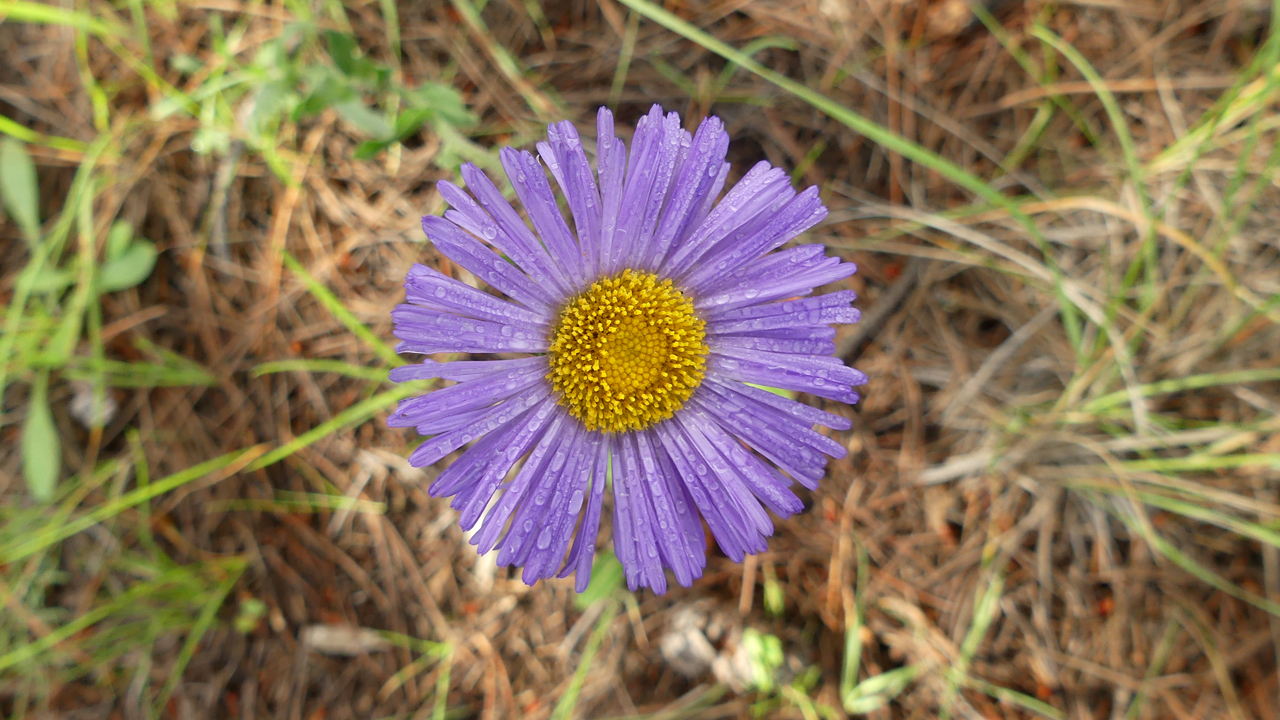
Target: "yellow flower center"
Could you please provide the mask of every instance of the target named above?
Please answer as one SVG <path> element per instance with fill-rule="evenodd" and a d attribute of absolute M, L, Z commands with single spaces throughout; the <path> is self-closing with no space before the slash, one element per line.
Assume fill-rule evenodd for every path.
<path fill-rule="evenodd" d="M 670 417 L 683 406 L 703 379 L 706 364 L 705 323 L 694 312 L 693 302 L 667 280 L 659 280 L 655 274 L 625 270 L 618 275 L 600 279 L 565 304 L 551 333 L 548 377 L 562 404 L 591 431 L 618 432 L 643 429 Z"/>

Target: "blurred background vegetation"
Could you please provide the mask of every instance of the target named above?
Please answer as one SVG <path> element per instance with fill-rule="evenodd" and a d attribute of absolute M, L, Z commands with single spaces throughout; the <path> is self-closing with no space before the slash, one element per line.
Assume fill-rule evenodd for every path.
<path fill-rule="evenodd" d="M 454 0 L 419 3 L 275 0 L 0 0 L 0 603 L 0 716 L 19 718 L 849 718 L 1280 718 L 1280 224 L 1279 8 L 1260 0 L 724 0 Z M 394 403 L 430 384 L 391 386 L 390 315 L 407 267 L 417 261 L 475 282 L 424 242 L 418 216 L 444 210 L 433 184 L 469 161 L 498 172 L 496 147 L 532 145 L 550 120 L 573 119 L 592 138 L 596 107 L 608 104 L 627 127 L 656 101 L 694 125 L 710 112 L 726 119 L 734 178 L 762 158 L 819 187 L 832 215 L 805 238 L 857 262 L 862 325 L 841 329 L 838 352 L 873 379 L 837 439 L 849 447 L 800 516 L 781 523 L 768 553 L 736 566 L 712 549 L 706 577 L 663 597 L 625 592 L 605 534 L 591 588 L 577 596 L 568 580 L 528 588 L 467 545 L 446 502 L 425 495 L 434 472 L 404 461 L 415 439 L 381 422 Z"/>

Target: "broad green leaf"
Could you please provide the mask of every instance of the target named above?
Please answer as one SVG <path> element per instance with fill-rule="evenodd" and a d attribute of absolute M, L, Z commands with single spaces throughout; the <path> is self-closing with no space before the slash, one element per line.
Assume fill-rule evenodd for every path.
<path fill-rule="evenodd" d="M 336 66 L 343 74 L 352 79 L 376 86 L 380 86 L 390 78 L 389 69 L 373 62 L 361 53 L 354 37 L 349 34 L 329 31 L 325 33 L 327 49 Z"/>
<path fill-rule="evenodd" d="M 324 35 L 328 52 L 338 69 L 348 76 L 354 76 L 358 72 L 359 62 L 358 54 L 359 52 L 358 45 L 354 37 L 350 34 L 333 31 L 326 31 Z"/>
<path fill-rule="evenodd" d="M 133 226 L 127 221 L 120 220 L 113 223 L 108 235 L 105 251 L 108 261 L 117 259 L 128 249 L 133 237 Z"/>
<path fill-rule="evenodd" d="M 468 108 L 461 95 L 451 87 L 435 83 L 426 83 L 419 88 L 405 92 L 404 96 L 410 105 L 432 109 L 437 117 L 452 125 L 462 127 L 472 126 L 477 122 L 477 118 Z"/>
<path fill-rule="evenodd" d="M 368 160 L 373 158 L 381 152 L 395 143 L 395 140 L 369 140 L 361 143 L 357 148 L 354 154 L 355 160 Z"/>
<path fill-rule="evenodd" d="M 355 158 L 359 160 L 369 160 L 388 147 L 409 137 L 435 116 L 435 111 L 431 108 L 408 108 L 397 116 L 392 139 L 367 141 L 359 145 L 355 153 Z"/>
<path fill-rule="evenodd" d="M 137 240 L 118 258 L 108 261 L 101 269 L 99 279 L 101 292 L 111 292 L 136 286 L 147 278 L 154 267 L 157 257 L 155 245 L 146 240 Z"/>
<path fill-rule="evenodd" d="M 39 191 L 35 167 L 22 142 L 6 136 L 0 143 L 0 195 L 9 214 L 22 230 L 32 248 L 40 242 Z"/>
<path fill-rule="evenodd" d="M 396 140 L 403 140 L 417 131 L 436 114 L 434 108 L 409 108 L 400 113 L 395 123 L 394 136 Z"/>
<path fill-rule="evenodd" d="M 70 270 L 45 267 L 35 276 L 30 289 L 32 293 L 61 292 L 75 283 L 75 274 Z"/>
<path fill-rule="evenodd" d="M 624 578 L 624 572 L 621 564 L 612 552 L 600 553 L 593 567 L 590 581 L 587 588 L 575 598 L 575 603 L 579 608 L 584 609 L 601 599 L 608 597 L 623 586 Z"/>
<path fill-rule="evenodd" d="M 304 97 L 293 109 L 292 118 L 295 122 L 301 119 L 314 116 L 333 106 L 353 98 L 354 92 L 349 81 L 328 66 L 318 66 L 308 70 L 305 76 L 304 85 L 306 89 Z"/>
<path fill-rule="evenodd" d="M 29 492 L 37 502 L 47 503 L 53 499 L 61 467 L 61 454 L 60 439 L 49 408 L 47 394 L 48 372 L 38 374 L 32 387 L 27 414 L 23 427 L 21 444 L 23 471 Z"/>
<path fill-rule="evenodd" d="M 342 118 L 367 135 L 380 139 L 389 139 L 393 133 L 393 129 L 386 119 L 357 99 L 353 99 L 336 104 L 334 108 Z"/>

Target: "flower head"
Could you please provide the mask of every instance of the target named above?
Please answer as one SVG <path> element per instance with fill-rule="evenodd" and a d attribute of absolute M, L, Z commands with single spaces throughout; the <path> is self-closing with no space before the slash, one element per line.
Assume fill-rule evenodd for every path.
<path fill-rule="evenodd" d="M 474 441 L 430 486 L 433 496 L 452 496 L 461 522 L 483 554 L 497 547 L 499 564 L 523 566 L 524 582 L 575 573 L 579 592 L 588 583 L 607 483 L 612 483 L 614 547 L 632 590 L 644 585 L 664 593 L 668 569 L 684 587 L 701 575 L 707 559 L 703 519 L 724 553 L 736 561 L 765 550 L 774 527 L 766 510 L 785 518 L 803 509 L 791 481 L 815 489 L 825 471 L 826 456 L 842 457 L 845 449 L 812 426 L 848 429 L 849 420 L 756 387 L 772 386 L 854 404 L 867 377 L 833 357 L 834 324 L 858 321 L 852 290 L 811 297 L 813 288 L 848 277 L 857 269 L 813 245 L 777 249 L 826 217 L 815 187 L 796 194 L 786 173 L 760 161 L 717 203 L 728 174 L 728 137 L 719 118 L 709 117 L 692 136 L 681 128 L 678 115 L 655 107 L 637 123 L 630 154 L 614 133 L 612 114 L 599 111 L 595 172 L 571 122 L 553 123 L 537 154 L 503 147 L 500 160 L 533 227 L 527 225 L 484 173 L 471 164 L 461 168 L 469 193 L 444 180 L 437 187 L 452 209 L 421 221 L 428 237 L 444 255 L 508 298 L 501 299 L 418 264 L 408 272 L 407 301 L 393 312 L 399 352 L 497 354 L 504 359 L 425 362 L 392 370 L 393 381 L 440 378 L 457 384 L 402 402 L 387 423 L 431 436 L 409 458 L 416 467 L 430 465 Z M 565 198 L 574 227 L 566 222 L 545 172 L 549 169 Z"/>

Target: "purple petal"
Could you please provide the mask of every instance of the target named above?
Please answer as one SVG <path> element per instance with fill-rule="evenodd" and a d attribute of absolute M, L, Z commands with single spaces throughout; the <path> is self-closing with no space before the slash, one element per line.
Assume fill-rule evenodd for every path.
<path fill-rule="evenodd" d="M 766 507 L 780 517 L 786 518 L 803 510 L 804 504 L 789 488 L 790 482 L 743 447 L 737 439 L 713 423 L 708 423 L 702 427 L 709 441 L 725 456 L 748 488 Z"/>
<path fill-rule="evenodd" d="M 723 167 L 729 139 L 719 118 L 712 116 L 703 120 L 694 136 L 677 180 L 672 188 L 671 196 L 663 209 L 661 220 L 649 251 L 650 257 L 656 261 L 664 259 L 678 238 L 684 237 L 706 203 L 707 196 L 712 193 Z"/>
<path fill-rule="evenodd" d="M 665 594 L 666 581 L 653 531 L 655 527 L 641 473 L 633 433 L 623 433 L 617 439 L 615 447 L 620 451 L 619 456 L 615 458 L 613 480 L 615 547 L 626 576 L 629 589 L 634 591 L 641 586 L 649 587 L 659 594 Z M 617 530 L 623 528 L 620 545 Z"/>
<path fill-rule="evenodd" d="M 865 375 L 843 365 L 838 359 L 818 356 L 797 356 L 725 347 L 721 347 L 719 351 L 710 355 L 707 365 L 708 375 L 715 374 L 740 381 L 809 393 L 853 405 L 858 401 L 858 395 L 848 386 L 866 383 Z"/>
<path fill-rule="evenodd" d="M 784 414 L 791 416 L 801 423 L 811 425 L 815 424 L 842 431 L 850 429 L 853 423 L 847 418 L 823 411 L 792 399 L 782 397 L 769 391 L 735 382 L 724 383 L 718 379 L 709 377 L 706 382 L 720 391 L 745 396 L 775 409 Z"/>
<path fill-rule="evenodd" d="M 754 330 L 744 333 L 722 334 L 714 336 L 717 341 L 726 338 L 747 336 L 752 337 L 785 340 L 830 340 L 834 338 L 836 333 L 834 328 L 828 325 L 816 326 L 804 325 L 799 326 L 760 330 Z"/>
<path fill-rule="evenodd" d="M 746 306 L 810 294 L 813 288 L 840 280 L 856 273 L 856 265 L 842 262 L 837 258 L 830 258 L 812 268 L 783 270 L 768 274 L 755 274 L 740 283 L 725 290 L 704 297 L 703 304 L 721 311 L 727 311 Z"/>
<path fill-rule="evenodd" d="M 732 166 L 729 162 L 722 162 L 712 185 L 702 201 L 701 206 L 697 208 L 692 219 L 686 227 L 685 231 L 677 237 L 669 253 L 681 247 L 690 240 L 706 220 L 713 209 L 726 182 Z"/>
<path fill-rule="evenodd" d="M 614 269 L 611 259 L 614 255 L 613 240 L 618 223 L 623 193 L 627 155 L 625 143 L 614 136 L 613 116 L 607 108 L 601 107 L 598 113 L 597 124 L 598 135 L 597 146 L 597 161 L 601 192 L 601 226 L 596 252 L 598 271 L 602 274 L 612 274 Z"/>
<path fill-rule="evenodd" d="M 827 210 L 821 201 L 816 185 L 803 191 L 770 217 L 762 226 L 741 238 L 714 248 L 681 280 L 684 286 L 700 293 L 704 283 L 714 280 L 723 273 L 730 272 L 758 259 L 816 224 L 826 217 Z"/>
<path fill-rule="evenodd" d="M 459 526 L 465 530 L 471 529 L 480 518 L 486 506 L 510 470 L 541 436 L 550 418 L 554 416 L 557 409 L 554 400 L 548 399 L 525 415 L 520 423 L 511 423 L 515 430 L 508 434 L 501 446 L 490 450 L 491 462 L 485 473 L 468 487 L 460 488 L 451 506 L 460 511 Z"/>
<path fill-rule="evenodd" d="M 407 365 L 392 369 L 388 378 L 394 382 L 400 382 L 438 378 L 447 380 L 466 381 L 488 376 L 531 370 L 535 368 L 546 368 L 546 359 L 544 355 L 524 358 L 505 360 L 460 361 L 440 362 L 428 359 L 419 364 Z"/>
<path fill-rule="evenodd" d="M 532 451 L 519 472 L 506 488 L 501 498 L 490 508 L 479 531 L 472 536 L 471 543 L 477 546 L 479 554 L 486 554 L 499 543 L 508 520 L 519 505 L 536 479 L 543 477 L 543 471 L 552 454 L 564 444 L 566 436 L 564 428 L 569 421 L 567 413 L 562 410 L 555 415 L 539 443 Z"/>
<path fill-rule="evenodd" d="M 597 433 L 589 433 L 585 451 L 593 466 L 591 494 L 587 504 L 587 508 L 563 568 L 558 577 L 566 577 L 571 573 L 575 573 L 575 591 L 579 593 L 584 592 L 589 584 L 600 522 L 610 449 L 610 444 L 604 435 Z"/>
<path fill-rule="evenodd" d="M 787 174 L 762 160 L 747 173 L 714 208 L 697 229 L 674 249 L 662 268 L 663 277 L 680 278 L 697 264 L 707 252 L 718 246 L 733 233 L 743 230 L 738 237 L 743 237 L 752 224 L 762 224 L 775 211 L 796 195 Z"/>
<path fill-rule="evenodd" d="M 554 430 L 557 436 L 553 445 L 539 460 L 537 473 L 526 479 L 517 478 L 499 501 L 502 509 L 499 517 L 510 513 L 509 508 L 515 507 L 510 529 L 497 545 L 500 549 L 497 563 L 504 566 L 525 564 L 534 546 L 534 541 L 548 525 L 550 506 L 547 501 L 557 502 L 570 474 L 576 473 L 581 461 L 581 454 L 575 451 L 575 446 L 580 440 L 580 426 L 566 417 L 563 424 L 557 423 Z M 507 500 L 513 489 L 517 491 L 514 500 Z"/>
<path fill-rule="evenodd" d="M 653 517 L 657 520 L 655 530 L 659 553 L 664 565 L 672 570 L 679 584 L 687 588 L 700 575 L 705 562 L 705 555 L 699 526 L 691 526 L 688 505 L 683 492 L 672 492 L 676 486 L 672 480 L 674 470 L 660 445 L 656 447 L 648 432 L 644 431 L 631 434 L 635 441 L 643 479 L 642 486 L 647 486 L 647 497 Z"/>
<path fill-rule="evenodd" d="M 566 551 L 573 536 L 574 526 L 578 519 L 583 497 L 590 483 L 592 467 L 589 459 L 579 452 L 571 453 L 556 484 L 554 496 L 543 518 L 542 527 L 526 559 L 522 560 L 525 568 L 522 578 L 530 586 L 539 579 L 553 577 L 560 569 Z M 581 446 L 584 433 L 579 433 L 572 439 L 575 446 Z"/>
<path fill-rule="evenodd" d="M 703 314 L 708 321 L 706 331 L 708 335 L 739 333 L 748 333 L 752 331 L 809 325 L 816 326 L 857 323 L 861 312 L 849 306 L 857 296 L 853 291 L 842 291 L 811 298 L 773 302 L 728 310 L 714 309 Z"/>
<path fill-rule="evenodd" d="M 452 222 L 442 217 L 426 216 L 422 218 L 423 230 L 440 251 L 483 281 L 518 302 L 546 317 L 551 316 L 555 298 L 533 281 L 518 268 L 495 254 Z"/>
<path fill-rule="evenodd" d="M 437 182 L 437 189 L 452 208 L 445 213 L 444 217 L 459 227 L 484 240 L 508 257 L 539 286 L 567 287 L 564 276 L 554 264 L 487 175 L 471 164 L 463 165 L 462 171 L 471 191 L 481 198 L 484 207 L 477 203 L 470 194 L 448 181 Z"/>
<path fill-rule="evenodd" d="M 435 437 L 423 443 L 410 455 L 410 462 L 415 467 L 425 467 L 433 464 L 467 443 L 491 432 L 513 421 L 519 416 L 525 415 L 532 407 L 545 405 L 550 391 L 548 387 L 539 383 L 492 408 L 486 413 L 471 424 Z M 455 491 L 442 493 L 449 496 Z M 548 402 L 554 403 L 554 398 Z M 433 397 L 435 393 L 426 397 Z"/>
<path fill-rule="evenodd" d="M 542 416 L 546 403 L 542 407 L 535 406 L 522 413 L 515 414 L 512 419 L 495 431 L 486 435 L 446 468 L 429 487 L 429 494 L 436 497 L 456 495 L 474 488 L 477 480 L 483 476 L 493 463 L 504 458 L 503 449 L 509 447 L 515 437 L 532 426 L 535 430 L 543 425 Z"/>
<path fill-rule="evenodd" d="M 719 397 L 708 401 L 703 398 L 696 397 L 690 400 L 688 408 L 700 410 L 749 444 L 775 464 L 808 487 L 815 487 L 825 472 L 826 458 L 822 453 L 799 443 L 802 429 L 792 425 L 780 429 L 760 417 L 751 415 L 742 404 L 736 404 Z M 738 463 L 730 463 L 736 468 Z"/>
<path fill-rule="evenodd" d="M 818 244 L 809 244 L 790 248 L 769 254 L 756 262 L 708 282 L 704 287 L 704 292 L 710 296 L 727 289 L 732 289 L 745 284 L 750 280 L 774 276 L 785 269 L 793 269 L 800 272 L 805 272 L 822 263 L 825 259 L 825 246 Z"/>
<path fill-rule="evenodd" d="M 749 417 L 755 425 L 765 427 L 783 436 L 790 446 L 797 441 L 820 453 L 839 459 L 845 457 L 847 451 L 844 446 L 832 439 L 812 429 L 812 422 L 808 422 L 767 401 L 762 401 L 740 392 L 730 384 L 709 383 L 704 390 L 719 397 L 712 401 L 709 395 L 704 395 L 704 405 L 717 408 L 711 414 L 719 417 L 720 413 L 736 412 L 741 416 Z M 767 392 L 761 391 L 780 400 L 804 407 L 809 407 Z M 825 459 L 820 457 L 819 462 L 825 466 Z M 751 386 L 736 384 L 740 388 L 746 388 Z"/>
<path fill-rule="evenodd" d="M 677 113 L 670 113 L 664 119 L 661 106 L 654 105 L 649 114 L 637 122 L 616 226 L 609 244 L 610 253 L 603 266 L 606 273 L 612 274 L 626 267 L 649 269 L 651 260 L 647 252 L 655 226 L 672 179 L 682 131 Z"/>
<path fill-rule="evenodd" d="M 551 319 L 546 315 L 503 300 L 444 275 L 433 269 L 416 263 L 408 272 L 405 283 L 407 301 L 412 304 L 473 318 L 526 326 L 547 326 Z"/>
<path fill-rule="evenodd" d="M 527 585 L 545 576 L 541 573 L 544 564 L 549 564 L 553 550 L 553 526 L 557 520 L 561 520 L 571 492 L 571 486 L 581 478 L 582 458 L 579 452 L 565 452 L 580 442 L 581 434 L 578 427 L 570 425 L 559 430 L 563 436 L 560 449 L 548 456 L 542 473 L 535 481 L 516 511 L 511 524 L 511 529 L 501 543 L 497 563 L 503 566 L 525 566 L 524 578 Z M 570 532 L 565 530 L 564 543 L 567 547 Z M 544 577 L 551 577 L 558 565 Z M 564 551 L 562 546 L 559 551 L 562 558 Z"/>
<path fill-rule="evenodd" d="M 395 412 L 389 416 L 387 422 L 389 427 L 410 427 L 419 425 L 441 415 L 449 415 L 486 408 L 500 401 L 513 396 L 531 386 L 542 382 L 546 373 L 544 357 L 536 357 L 524 369 L 485 375 L 472 380 L 401 401 Z M 434 363 L 438 365 L 446 366 L 454 363 Z M 423 366 L 406 366 L 415 369 Z"/>
<path fill-rule="evenodd" d="M 453 314 L 410 305 L 401 304 L 391 312 L 394 323 L 393 333 L 403 341 L 397 347 L 397 352 L 412 352 L 426 354 L 449 352 L 496 353 L 503 352 L 546 352 L 547 337 L 544 331 L 517 324 L 498 323 L 461 317 Z"/>
<path fill-rule="evenodd" d="M 762 551 L 767 547 L 763 536 L 772 533 L 772 524 L 754 496 L 742 486 L 719 453 L 696 428 L 689 412 L 681 412 L 670 421 L 654 427 L 654 431 L 668 453 L 695 503 L 710 527 L 718 545 L 726 555 L 737 562 L 741 562 L 745 555 Z"/>
<path fill-rule="evenodd" d="M 830 355 L 836 350 L 833 340 L 818 338 L 788 338 L 784 339 L 746 335 L 715 335 L 707 338 L 707 342 L 712 351 L 722 347 L 751 349 L 779 353 L 823 355 Z"/>
<path fill-rule="evenodd" d="M 561 270 L 569 283 L 568 294 L 574 293 L 582 287 L 585 276 L 581 252 L 558 206 L 555 195 L 547 179 L 544 168 L 531 153 L 502 147 L 499 154 L 509 179 L 544 245 L 549 253 L 554 265 Z"/>
<path fill-rule="evenodd" d="M 538 143 L 539 153 L 547 164 L 563 191 L 574 220 L 584 269 L 587 277 L 594 277 L 597 267 L 598 238 L 601 225 L 601 197 L 576 128 L 568 121 L 551 124 L 548 129 L 548 143 Z"/>

